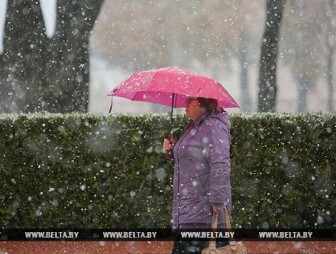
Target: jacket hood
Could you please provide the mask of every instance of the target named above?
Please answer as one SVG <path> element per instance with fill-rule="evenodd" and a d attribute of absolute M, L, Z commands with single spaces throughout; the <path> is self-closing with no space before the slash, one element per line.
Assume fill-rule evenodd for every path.
<path fill-rule="evenodd" d="M 231 128 L 231 124 L 230 122 L 228 113 L 225 110 L 224 112 L 216 114 L 211 115 L 211 117 L 212 117 L 218 120 L 224 124 L 227 128 L 229 131 Z"/>

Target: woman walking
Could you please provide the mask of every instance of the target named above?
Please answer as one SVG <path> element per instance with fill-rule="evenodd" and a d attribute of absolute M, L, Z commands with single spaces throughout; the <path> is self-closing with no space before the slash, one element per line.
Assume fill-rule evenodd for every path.
<path fill-rule="evenodd" d="M 226 206 L 231 214 L 230 155 L 230 149 L 231 139 L 230 130 L 231 126 L 228 115 L 223 109 L 218 107 L 217 100 L 200 97 L 196 98 L 190 97 L 186 103 L 186 116 L 191 120 L 185 131 L 175 144 L 167 139 L 164 140 L 163 148 L 167 151 L 173 151 L 173 155 L 175 162 L 173 189 L 173 204 L 172 225 L 173 229 L 178 231 L 199 230 L 209 230 L 211 226 L 212 216 L 214 212 L 219 212 L 219 228 L 225 228 L 225 223 L 223 220 L 223 207 Z M 176 239 L 172 253 L 199 253 L 208 243 L 207 239 Z M 217 242 L 217 246 L 222 246 L 228 244 L 227 240 Z"/>

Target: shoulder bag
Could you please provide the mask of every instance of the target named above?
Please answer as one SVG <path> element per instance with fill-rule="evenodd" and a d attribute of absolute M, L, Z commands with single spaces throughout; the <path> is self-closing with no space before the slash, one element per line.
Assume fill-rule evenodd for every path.
<path fill-rule="evenodd" d="M 206 248 L 202 250 L 201 254 L 247 254 L 247 250 L 245 246 L 244 246 L 242 242 L 232 241 L 229 240 L 229 245 L 224 246 L 222 247 L 216 248 L 216 239 L 210 239 L 209 242 L 209 247 Z M 226 224 L 227 230 L 231 232 L 231 223 L 228 212 L 227 208 L 225 206 L 224 211 L 224 217 Z M 212 224 L 211 229 L 213 230 L 217 230 L 218 220 L 218 213 L 213 213 Z"/>

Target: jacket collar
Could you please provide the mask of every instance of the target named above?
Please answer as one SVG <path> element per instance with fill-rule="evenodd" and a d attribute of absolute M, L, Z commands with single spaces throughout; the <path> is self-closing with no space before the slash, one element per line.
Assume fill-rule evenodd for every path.
<path fill-rule="evenodd" d="M 203 114 L 200 116 L 194 121 L 191 120 L 190 123 L 190 125 L 197 127 L 199 127 L 201 124 L 208 116 L 207 114 Z"/>

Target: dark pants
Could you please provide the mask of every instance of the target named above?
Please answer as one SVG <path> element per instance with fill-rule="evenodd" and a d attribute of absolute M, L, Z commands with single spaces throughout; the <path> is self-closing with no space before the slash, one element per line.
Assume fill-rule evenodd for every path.
<path fill-rule="evenodd" d="M 174 242 L 173 251 L 172 249 L 172 254 L 192 254 L 200 254 L 203 249 L 209 246 L 209 240 L 207 239 L 185 239 L 177 238 Z M 217 240 L 216 244 L 217 248 L 230 244 L 228 240 Z"/>

